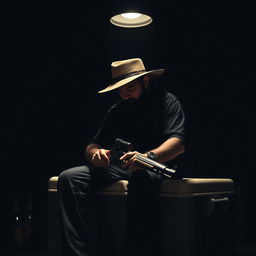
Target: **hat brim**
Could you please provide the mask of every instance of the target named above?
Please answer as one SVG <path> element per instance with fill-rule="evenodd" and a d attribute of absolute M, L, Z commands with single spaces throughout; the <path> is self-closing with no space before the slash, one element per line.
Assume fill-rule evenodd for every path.
<path fill-rule="evenodd" d="M 145 75 L 149 75 L 151 77 L 156 77 L 164 73 L 165 70 L 163 69 L 156 69 L 158 70 L 146 71 L 141 73 L 127 78 L 121 80 L 110 85 L 104 89 L 97 92 L 99 93 L 103 93 L 111 91 L 121 87 L 126 84 L 140 77 Z"/>

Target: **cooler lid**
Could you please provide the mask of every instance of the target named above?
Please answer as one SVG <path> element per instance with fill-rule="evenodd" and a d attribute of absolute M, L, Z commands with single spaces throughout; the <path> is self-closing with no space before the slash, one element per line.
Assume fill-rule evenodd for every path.
<path fill-rule="evenodd" d="M 160 190 L 160 194 L 163 195 L 189 196 L 218 193 L 234 193 L 234 183 L 232 179 L 226 178 L 182 178 L 184 179 L 180 179 L 172 180 L 173 179 L 165 180 L 161 185 Z"/>

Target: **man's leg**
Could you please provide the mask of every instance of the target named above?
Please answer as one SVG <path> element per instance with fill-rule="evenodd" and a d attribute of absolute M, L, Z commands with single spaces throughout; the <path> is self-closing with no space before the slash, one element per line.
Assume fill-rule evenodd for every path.
<path fill-rule="evenodd" d="M 87 195 L 91 192 L 100 189 L 121 179 L 125 179 L 125 173 L 122 169 L 116 168 L 98 168 L 91 170 L 86 166 L 79 166 L 64 171 L 59 175 L 58 186 L 59 200 L 62 230 L 63 250 L 63 255 L 72 256 L 85 256 L 89 255 L 88 236 L 88 220 L 86 215 L 87 203 Z"/>
<path fill-rule="evenodd" d="M 87 166 L 79 166 L 64 171 L 59 175 L 58 184 L 58 189 L 59 201 L 61 220 L 62 242 L 62 249 L 63 255 L 72 256 L 88 256 L 88 230 L 86 218 L 84 214 L 83 206 L 86 199 L 87 192 L 88 192 L 90 187 L 91 177 L 89 169 Z"/>
<path fill-rule="evenodd" d="M 135 256 L 146 256 L 151 255 L 150 252 L 151 247 L 154 242 L 153 237 L 155 233 L 157 220 L 158 220 L 159 200 L 158 192 L 160 184 L 164 180 L 163 176 L 149 171 L 144 170 L 134 171 L 129 180 L 128 189 L 127 212 L 127 236 L 125 252 L 126 256 L 130 255 Z"/>

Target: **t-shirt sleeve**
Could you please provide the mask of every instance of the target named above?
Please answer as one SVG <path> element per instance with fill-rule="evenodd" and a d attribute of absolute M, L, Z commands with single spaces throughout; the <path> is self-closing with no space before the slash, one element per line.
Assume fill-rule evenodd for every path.
<path fill-rule="evenodd" d="M 113 114 L 113 108 L 115 107 L 111 107 L 105 115 L 100 124 L 95 134 L 92 138 L 89 143 L 97 144 L 101 147 L 108 149 L 111 147 L 112 147 L 114 141 L 115 135 L 115 128 Z"/>
<path fill-rule="evenodd" d="M 176 97 L 171 98 L 171 100 L 170 97 L 165 100 L 163 118 L 163 135 L 165 140 L 174 137 L 181 139 L 183 142 L 185 139 L 185 116 L 181 105 L 179 101 Z"/>

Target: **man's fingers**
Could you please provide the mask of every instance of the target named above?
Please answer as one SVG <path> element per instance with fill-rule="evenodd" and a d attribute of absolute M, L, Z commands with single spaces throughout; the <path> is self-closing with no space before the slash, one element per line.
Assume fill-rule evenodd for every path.
<path fill-rule="evenodd" d="M 107 157 L 108 159 L 109 157 L 110 150 L 108 150 L 102 149 L 103 155 Z"/>
<path fill-rule="evenodd" d="M 110 150 L 100 149 L 97 151 L 96 151 L 92 158 L 93 164 L 95 164 L 97 166 L 102 166 L 104 167 L 108 165 L 110 160 L 109 161 L 109 156 Z"/>
<path fill-rule="evenodd" d="M 134 153 L 133 151 L 133 153 L 126 155 L 119 159 L 123 161 L 123 163 L 122 167 L 126 169 L 126 168 L 130 169 L 132 165 L 133 167 L 135 159 L 134 156 L 135 156 L 137 152 Z"/>
<path fill-rule="evenodd" d="M 127 160 L 131 158 L 136 154 L 138 154 L 138 152 L 136 151 L 130 151 L 132 152 L 128 152 L 124 154 L 124 155 L 120 157 L 120 160 L 123 161 Z"/>
<path fill-rule="evenodd" d="M 105 163 L 106 164 L 110 163 L 109 162 L 109 158 L 107 154 L 107 150 L 101 149 L 99 151 L 99 159 Z"/>
<path fill-rule="evenodd" d="M 112 151 L 108 150 L 105 150 L 105 152 L 108 158 L 110 158 L 110 152 Z"/>
<path fill-rule="evenodd" d="M 144 169 L 142 168 L 137 165 L 136 164 L 136 157 L 134 156 L 139 155 L 144 155 L 146 154 L 142 154 L 137 151 L 131 151 L 133 152 L 128 152 L 123 155 L 120 159 L 123 163 L 122 166 L 122 168 L 130 170 L 135 170 Z"/>
<path fill-rule="evenodd" d="M 102 149 L 100 150 L 100 154 L 101 154 L 103 158 L 108 159 L 109 159 L 110 155 L 110 150 L 106 150 Z"/>

